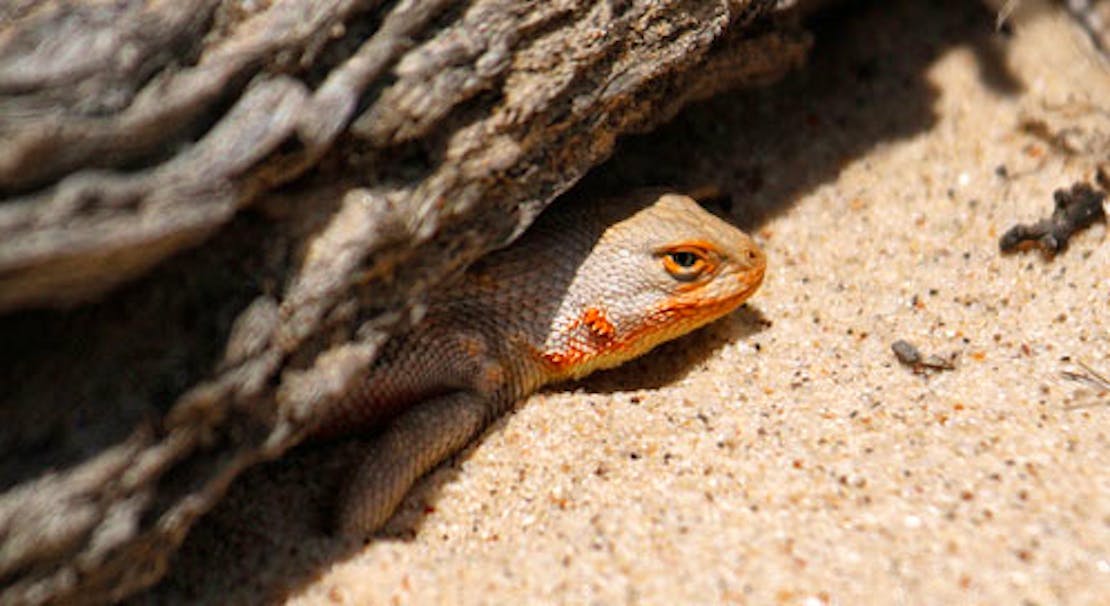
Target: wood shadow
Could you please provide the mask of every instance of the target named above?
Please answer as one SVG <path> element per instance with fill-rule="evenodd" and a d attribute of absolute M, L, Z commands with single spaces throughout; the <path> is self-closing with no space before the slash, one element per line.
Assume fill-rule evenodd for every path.
<path fill-rule="evenodd" d="M 669 186 L 684 192 L 712 187 L 720 191 L 721 214 L 743 229 L 756 232 L 767 220 L 786 211 L 801 196 L 835 180 L 844 167 L 878 145 L 915 136 L 930 129 L 938 120 L 933 108 L 940 93 L 930 81 L 928 71 L 940 56 L 959 47 L 974 53 L 983 85 L 1002 97 L 1018 93 L 1025 87 L 1005 62 L 1005 34 L 994 31 L 995 14 L 978 2 L 956 7 L 949 2 L 851 2 L 815 16 L 809 26 L 816 38 L 807 65 L 770 88 L 723 94 L 688 107 L 673 120 L 652 133 L 624 139 L 610 161 L 586 177 L 575 190 L 606 193 L 636 186 Z"/>

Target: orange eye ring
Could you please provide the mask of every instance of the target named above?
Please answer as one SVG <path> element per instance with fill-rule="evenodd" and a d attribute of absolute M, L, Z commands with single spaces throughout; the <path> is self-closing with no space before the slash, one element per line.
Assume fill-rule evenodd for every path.
<path fill-rule="evenodd" d="M 705 248 L 701 246 L 689 244 L 685 244 L 664 249 L 660 252 L 665 270 L 673 277 L 682 281 L 694 281 L 716 270 L 718 263 L 715 255 Z"/>

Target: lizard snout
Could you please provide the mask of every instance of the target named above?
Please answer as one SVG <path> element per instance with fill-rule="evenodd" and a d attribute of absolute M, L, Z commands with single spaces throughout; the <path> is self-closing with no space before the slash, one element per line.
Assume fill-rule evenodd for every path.
<path fill-rule="evenodd" d="M 741 269 L 737 274 L 738 280 L 742 283 L 745 296 L 749 295 L 759 288 L 764 278 L 766 266 L 766 254 L 754 242 L 750 242 L 749 246 L 744 250 L 741 256 Z"/>

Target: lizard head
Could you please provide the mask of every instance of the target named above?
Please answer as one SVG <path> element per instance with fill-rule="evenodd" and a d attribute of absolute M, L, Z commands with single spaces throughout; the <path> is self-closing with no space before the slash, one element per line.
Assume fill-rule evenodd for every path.
<path fill-rule="evenodd" d="M 714 320 L 732 311 L 752 295 L 762 283 L 766 265 L 766 255 L 747 234 L 705 210 L 691 198 L 675 194 L 663 194 L 652 204 L 629 218 L 626 232 L 635 235 L 624 244 L 639 248 L 633 252 L 638 257 L 644 282 L 641 287 L 656 295 L 657 299 L 650 307 L 652 319 L 670 327 L 664 332 L 681 334 Z"/>
<path fill-rule="evenodd" d="M 678 337 L 727 314 L 738 307 L 756 291 L 762 282 L 766 264 L 765 254 L 748 235 L 707 211 L 691 198 L 676 194 L 652 192 L 638 201 L 632 212 L 610 207 L 625 213 L 622 218 L 605 229 L 582 274 L 593 285 L 602 285 L 591 297 L 600 304 L 587 309 L 580 322 L 593 328 L 595 358 L 585 368 L 575 369 L 573 374 L 578 377 L 594 369 L 614 366 L 641 354 L 663 342 Z"/>

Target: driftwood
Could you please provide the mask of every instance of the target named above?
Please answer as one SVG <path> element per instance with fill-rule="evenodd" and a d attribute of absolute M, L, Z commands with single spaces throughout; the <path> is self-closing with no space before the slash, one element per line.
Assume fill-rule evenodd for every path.
<path fill-rule="evenodd" d="M 792 26 L 791 9 L 766 0 L 521 0 L 425 1 L 326 0 L 125 2 L 16 0 L 0 7 L 0 315 L 0 512 L 0 603 L 101 602 L 118 599 L 156 580 L 194 519 L 209 509 L 240 470 L 295 446 L 314 408 L 342 395 L 391 334 L 417 320 L 423 294 L 486 252 L 518 236 L 543 208 L 610 153 L 618 135 L 652 128 L 690 101 L 732 86 L 768 82 L 801 62 L 809 41 Z"/>

